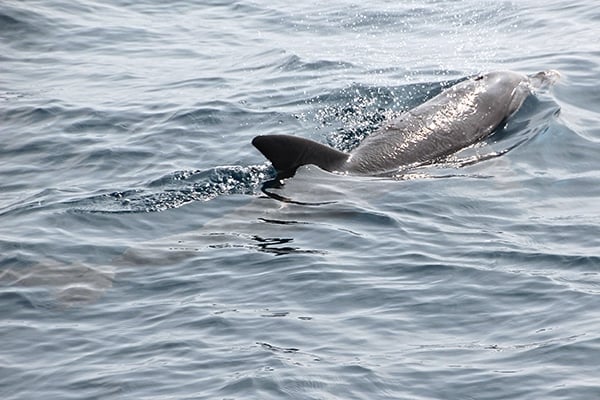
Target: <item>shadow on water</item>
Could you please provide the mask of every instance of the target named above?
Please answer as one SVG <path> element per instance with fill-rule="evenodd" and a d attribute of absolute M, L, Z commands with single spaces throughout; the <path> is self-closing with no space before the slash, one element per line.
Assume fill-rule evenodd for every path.
<path fill-rule="evenodd" d="M 272 254 L 277 256 L 293 254 L 325 254 L 324 251 L 305 249 L 291 245 L 295 240 L 292 238 L 263 237 L 257 235 L 248 235 L 236 234 L 240 238 L 244 238 L 245 244 L 231 243 L 209 245 L 208 247 L 217 249 L 230 248 L 239 248 L 255 250 L 260 252 Z M 286 224 L 290 224 L 290 222 L 280 222 Z"/>
<path fill-rule="evenodd" d="M 327 201 L 311 202 L 295 200 L 282 194 L 278 193 L 272 190 L 280 190 L 284 188 L 284 180 L 276 178 L 272 179 L 263 183 L 261 187 L 261 191 L 268 197 L 281 202 L 284 203 L 299 205 L 304 206 L 317 206 L 331 204 L 335 203 L 337 201 Z"/>

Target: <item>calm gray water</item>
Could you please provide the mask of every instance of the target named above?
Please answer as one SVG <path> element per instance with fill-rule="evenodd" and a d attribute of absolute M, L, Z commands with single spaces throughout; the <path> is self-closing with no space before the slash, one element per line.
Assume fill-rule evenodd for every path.
<path fill-rule="evenodd" d="M 596 1 L 330 1 L 62 1 L 2 1 L 0 13 L 0 399 L 600 399 L 600 57 L 600 7 Z M 440 92 L 441 87 L 477 72 L 506 68 L 527 73 L 556 68 L 563 75 L 556 85 L 529 98 L 509 123 L 490 138 L 441 162 L 393 179 L 338 176 L 304 166 L 283 187 L 260 190 L 274 172 L 249 142 L 256 134 L 295 134 L 349 150 L 386 120 Z"/>

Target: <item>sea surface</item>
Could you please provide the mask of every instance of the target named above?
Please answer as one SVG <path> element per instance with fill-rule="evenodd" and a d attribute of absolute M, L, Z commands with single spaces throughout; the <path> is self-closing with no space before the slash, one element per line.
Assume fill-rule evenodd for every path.
<path fill-rule="evenodd" d="M 314 1 L 2 0 L 0 10 L 0 399 L 598 399 L 600 394 L 600 4 L 590 0 L 449 1 Z M 554 68 L 562 78 L 528 98 L 519 112 L 488 139 L 436 163 L 387 177 L 339 176 L 308 165 L 278 186 L 268 182 L 275 177 L 272 167 L 250 143 L 257 134 L 294 134 L 349 151 L 380 125 L 472 74 L 504 68 L 530 74 Z"/>

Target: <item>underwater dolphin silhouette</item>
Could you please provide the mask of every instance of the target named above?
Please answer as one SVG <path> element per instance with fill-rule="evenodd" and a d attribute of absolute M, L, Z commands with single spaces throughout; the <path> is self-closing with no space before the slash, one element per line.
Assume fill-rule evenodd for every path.
<path fill-rule="evenodd" d="M 481 140 L 489 135 L 519 109 L 527 97 L 537 88 L 558 78 L 558 72 L 550 70 L 527 76 L 513 71 L 497 71 L 473 76 L 446 89 L 436 96 L 403 114 L 376 130 L 355 149 L 349 153 L 339 151 L 330 147 L 308 139 L 287 135 L 261 135 L 254 138 L 251 143 L 274 165 L 280 179 L 292 177 L 299 166 L 313 164 L 327 171 L 359 175 L 378 175 L 393 171 L 404 166 L 424 164 L 433 162 Z"/>

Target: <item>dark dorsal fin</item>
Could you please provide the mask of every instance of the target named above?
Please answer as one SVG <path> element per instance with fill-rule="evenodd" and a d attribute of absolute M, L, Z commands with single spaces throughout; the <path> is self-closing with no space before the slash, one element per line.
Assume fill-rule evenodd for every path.
<path fill-rule="evenodd" d="M 334 171 L 341 167 L 350 155 L 334 149 L 330 147 L 311 140 L 293 136 L 285 135 L 265 135 L 255 137 L 251 143 L 268 159 L 269 159 L 277 171 L 279 178 L 285 178 L 293 176 L 297 168 L 303 165 L 313 164 L 327 171 Z"/>

